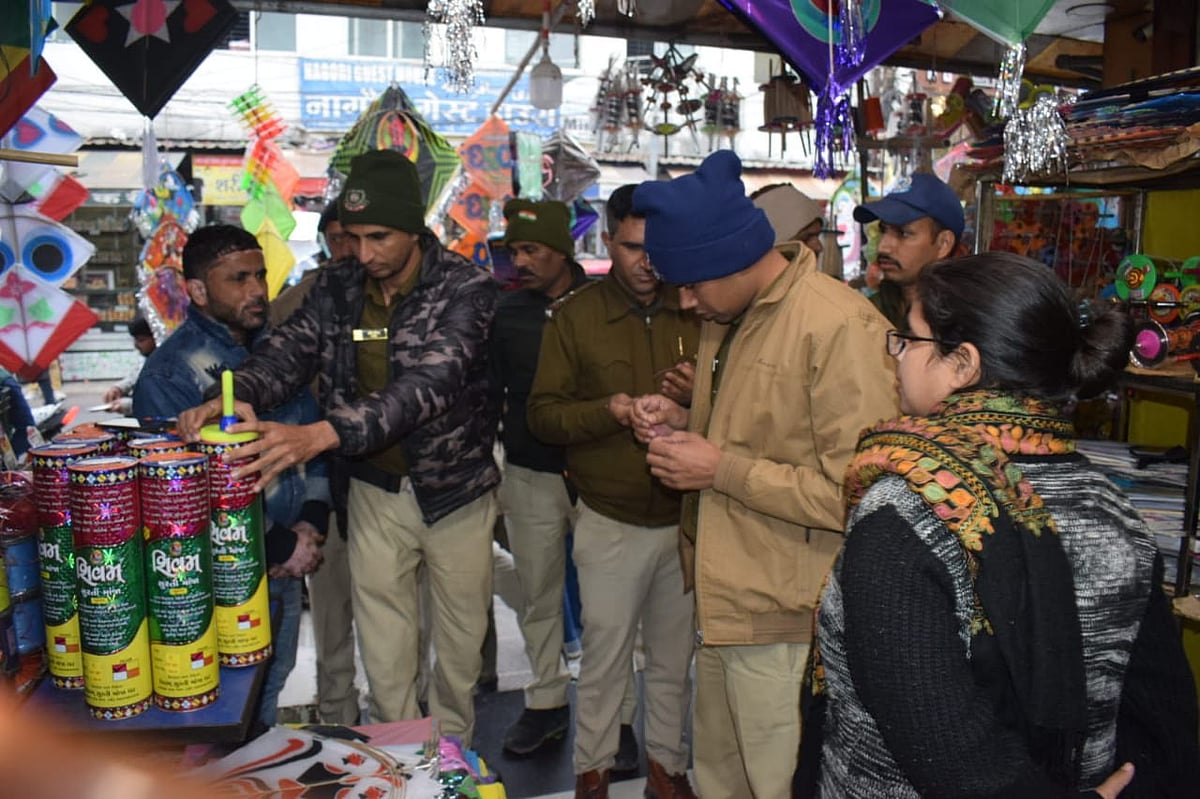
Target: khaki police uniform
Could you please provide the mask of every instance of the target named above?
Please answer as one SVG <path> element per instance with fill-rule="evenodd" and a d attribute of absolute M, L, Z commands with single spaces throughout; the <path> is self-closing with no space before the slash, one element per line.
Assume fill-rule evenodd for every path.
<path fill-rule="evenodd" d="M 648 756 L 663 765 L 670 774 L 686 772 L 689 753 L 682 737 L 691 695 L 689 672 L 693 640 L 693 599 L 685 592 L 677 545 L 681 496 L 649 476 L 645 447 L 607 411 L 610 396 L 623 392 L 633 397 L 658 391 L 657 373 L 695 354 L 698 342 L 698 322 L 680 311 L 676 291 L 664 289 L 660 300 L 648 308 L 638 307 L 611 276 L 556 305 L 544 331 L 538 369 L 527 407 L 530 431 L 545 443 L 565 447 L 569 475 L 582 503 L 575 534 L 574 557 L 578 572 L 583 612 L 583 655 L 577 692 L 574 763 L 576 773 L 611 768 L 618 748 L 620 706 L 639 623 L 642 629 L 645 654 L 645 743 Z"/>

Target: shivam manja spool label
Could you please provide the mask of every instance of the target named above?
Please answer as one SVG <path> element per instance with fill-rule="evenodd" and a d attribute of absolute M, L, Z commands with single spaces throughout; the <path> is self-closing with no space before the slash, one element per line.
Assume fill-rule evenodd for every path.
<path fill-rule="evenodd" d="M 252 665 L 267 659 L 271 653 L 271 634 L 265 556 L 261 499 L 256 497 L 249 506 L 236 510 L 214 509 L 210 531 L 212 543 L 214 593 L 216 601 L 218 648 L 222 665 L 238 667 Z"/>
<path fill-rule="evenodd" d="M 186 452 L 148 454 L 139 464 L 146 558 L 147 592 L 155 704 L 167 711 L 187 711 L 205 707 L 217 699 L 219 692 L 217 632 L 214 613 L 207 463 L 205 456 Z"/>
<path fill-rule="evenodd" d="M 68 524 L 56 527 L 39 527 L 38 543 L 47 657 L 52 682 L 57 688 L 83 689 L 83 671 L 79 627 L 72 529 Z"/>
<path fill-rule="evenodd" d="M 140 536 L 133 536 L 118 544 L 107 546 L 81 546 L 76 548 L 76 572 L 79 596 L 79 620 L 83 657 L 85 701 L 93 717 L 100 719 L 122 719 L 140 714 L 150 707 L 152 690 L 151 662 L 145 600 L 145 581 L 142 566 L 142 544 Z"/>
<path fill-rule="evenodd" d="M 209 458 L 210 494 L 213 515 L 210 530 L 213 549 L 213 577 L 220 658 L 222 665 L 234 667 L 249 666 L 267 659 L 272 651 L 263 521 L 262 497 L 252 490 L 258 475 L 252 474 L 236 479 L 231 474 L 246 461 L 225 463 L 222 459 L 225 453 L 257 438 L 257 433 L 229 434 L 212 425 L 201 429 L 201 440 L 194 447 Z"/>
<path fill-rule="evenodd" d="M 184 711 L 202 708 L 216 700 L 219 694 L 218 650 L 211 576 L 211 543 L 205 529 L 201 535 L 173 538 L 160 538 L 146 543 L 146 557 L 151 648 L 155 703 L 165 710 Z"/>

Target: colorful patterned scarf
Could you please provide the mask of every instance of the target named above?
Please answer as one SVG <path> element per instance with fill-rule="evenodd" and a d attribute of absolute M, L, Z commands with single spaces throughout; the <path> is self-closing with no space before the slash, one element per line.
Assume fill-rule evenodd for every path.
<path fill-rule="evenodd" d="M 1060 455 L 1074 452 L 1073 426 L 1052 405 L 1038 400 L 984 391 L 973 391 L 950 396 L 927 417 L 900 416 L 869 429 L 861 436 L 856 454 L 847 471 L 845 485 L 848 509 L 859 503 L 872 483 L 887 474 L 899 475 L 920 496 L 959 539 L 970 560 L 983 549 L 985 538 L 995 532 L 994 523 L 1002 506 L 1014 522 L 1036 536 L 1056 530 L 1040 499 L 1015 465 L 1008 460 L 1008 455 Z"/>
<path fill-rule="evenodd" d="M 901 416 L 864 431 L 845 479 L 848 510 L 861 501 L 872 484 L 886 475 L 899 475 L 959 539 L 973 585 L 975 610 L 970 626 L 973 658 L 984 653 L 1003 663 L 1011 692 L 995 698 L 1004 717 L 1020 721 L 1036 759 L 1055 780 L 1069 784 L 1075 751 L 1084 730 L 1086 701 L 1081 638 L 1070 565 L 1057 538 L 1057 529 L 1042 500 L 1009 455 L 1065 456 L 1075 451 L 1073 426 L 1054 406 L 1039 400 L 979 390 L 951 395 L 927 417 Z M 808 688 L 816 698 L 824 692 L 824 676 L 818 646 L 813 645 Z"/>

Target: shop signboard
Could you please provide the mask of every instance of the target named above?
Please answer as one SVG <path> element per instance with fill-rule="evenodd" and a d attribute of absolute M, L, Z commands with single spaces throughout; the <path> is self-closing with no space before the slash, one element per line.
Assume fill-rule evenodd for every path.
<path fill-rule="evenodd" d="M 485 121 L 491 108 L 511 78 L 510 72 L 480 70 L 475 73 L 475 90 L 467 94 L 460 94 L 436 84 L 426 85 L 424 65 L 417 63 L 405 63 L 379 59 L 321 59 L 299 58 L 300 121 L 306 129 L 317 131 L 347 131 L 372 101 L 394 82 L 401 87 L 430 125 L 445 137 L 469 136 Z M 560 127 L 560 110 L 538 110 L 530 104 L 528 78 L 524 75 L 509 93 L 497 113 L 514 130 L 527 130 L 544 137 Z"/>
<path fill-rule="evenodd" d="M 207 205 L 244 206 L 249 196 L 242 184 L 243 156 L 226 155 L 197 155 L 192 158 L 194 181 L 201 182 L 202 202 Z"/>

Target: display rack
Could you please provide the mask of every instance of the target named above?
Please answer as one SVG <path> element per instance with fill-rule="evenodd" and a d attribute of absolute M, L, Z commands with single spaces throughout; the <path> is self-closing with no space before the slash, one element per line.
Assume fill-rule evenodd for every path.
<path fill-rule="evenodd" d="M 1197 523 L 1200 512 L 1196 502 L 1200 496 L 1200 424 L 1193 424 L 1191 439 L 1188 443 L 1189 457 L 1187 479 L 1185 485 L 1183 523 L 1175 581 L 1175 595 L 1180 598 L 1190 591 L 1194 556 L 1196 549 Z M 1126 391 L 1145 390 L 1190 398 L 1195 406 L 1200 407 L 1200 381 L 1190 377 L 1151 374 L 1144 370 L 1130 370 L 1123 373 L 1120 384 Z M 1127 430 L 1128 415 L 1126 411 L 1122 427 Z M 1125 408 L 1130 398 L 1126 397 Z"/>

